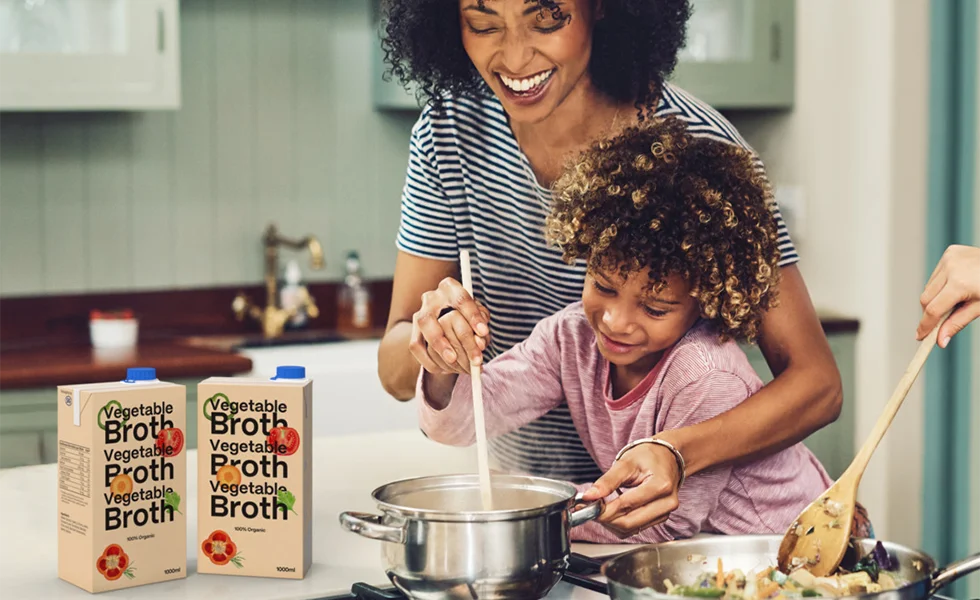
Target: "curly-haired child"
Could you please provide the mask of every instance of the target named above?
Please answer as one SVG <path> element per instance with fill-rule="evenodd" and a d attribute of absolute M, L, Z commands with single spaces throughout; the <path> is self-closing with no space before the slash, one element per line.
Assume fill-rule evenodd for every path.
<path fill-rule="evenodd" d="M 668 518 L 629 538 L 632 542 L 658 542 L 702 533 L 783 533 L 799 512 L 833 482 L 808 448 L 799 443 L 755 462 L 703 470 L 684 480 L 684 456 L 657 434 L 710 419 L 748 398 L 763 385 L 736 341 L 754 341 L 764 312 L 776 303 L 779 251 L 769 189 L 753 167 L 751 154 L 735 145 L 688 135 L 682 123 L 666 118 L 593 145 L 557 180 L 546 235 L 568 261 L 585 260 L 588 270 L 581 301 L 539 322 L 528 339 L 484 365 L 482 379 L 489 437 L 514 430 L 566 402 L 580 438 L 605 475 L 593 485 L 580 486 L 590 499 L 609 495 L 601 523 L 589 523 L 573 530 L 573 539 L 612 543 L 631 532 L 630 520 L 644 521 L 628 511 L 629 491 L 614 499 L 620 484 L 638 485 L 655 474 L 643 473 L 644 453 L 672 452 L 681 484 L 677 495 L 638 509 L 669 512 Z M 422 373 L 418 386 L 421 426 L 430 439 L 463 446 L 475 442 L 469 376 Z"/>

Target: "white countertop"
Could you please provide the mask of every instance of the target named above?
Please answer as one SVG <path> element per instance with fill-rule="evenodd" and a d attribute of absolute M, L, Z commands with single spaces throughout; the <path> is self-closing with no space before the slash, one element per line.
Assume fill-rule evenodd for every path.
<path fill-rule="evenodd" d="M 318 438 L 314 440 L 314 471 L 313 564 L 305 579 L 299 580 L 196 574 L 197 451 L 188 451 L 188 488 L 185 501 L 188 524 L 188 578 L 99 594 L 104 597 L 173 600 L 177 598 L 223 598 L 277 600 L 309 599 L 346 592 L 354 582 L 389 585 L 381 567 L 380 543 L 345 531 L 339 526 L 338 514 L 346 510 L 377 512 L 369 493 L 378 486 L 402 478 L 476 471 L 474 449 L 447 447 L 428 440 L 417 430 Z M 55 464 L 0 470 L 0 530 L 3 542 L 0 546 L 0 595 L 11 598 L 91 598 L 90 594 L 57 578 L 57 472 Z M 593 556 L 612 554 L 629 547 L 573 544 L 574 551 Z"/>

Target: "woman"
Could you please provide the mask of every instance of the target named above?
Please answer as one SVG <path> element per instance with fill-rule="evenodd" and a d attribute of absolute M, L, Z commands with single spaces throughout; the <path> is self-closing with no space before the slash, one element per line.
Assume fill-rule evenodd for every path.
<path fill-rule="evenodd" d="M 401 401 L 413 398 L 420 366 L 432 372 L 468 372 L 470 358 L 492 358 L 528 336 L 536 322 L 579 299 L 585 275 L 584 264 L 566 265 L 557 251 L 547 246 L 542 232 L 550 201 L 549 187 L 565 162 L 594 141 L 652 116 L 674 115 L 685 122 L 691 133 L 745 146 L 735 129 L 713 109 L 663 80 L 674 68 L 690 11 L 687 0 L 415 0 L 387 3 L 384 48 L 393 73 L 404 81 L 414 81 L 429 102 L 412 132 L 389 323 L 379 351 L 379 375 L 386 390 Z M 682 457 L 686 476 L 711 468 L 769 454 L 794 444 L 838 417 L 842 400 L 839 373 L 796 265 L 798 257 L 774 205 L 779 226 L 781 258 L 780 304 L 764 316 L 759 344 L 776 379 L 736 408 L 704 422 L 657 436 L 669 444 L 636 445 L 603 479 L 577 436 L 567 408 L 560 408 L 517 431 L 491 441 L 493 456 L 503 468 L 578 482 L 597 481 L 595 495 L 606 495 L 621 485 L 629 490 L 607 506 L 600 520 L 625 535 L 662 521 L 676 505 Z M 463 247 L 474 253 L 473 289 L 483 309 L 459 285 L 457 257 Z M 494 336 L 487 337 L 489 319 L 494 321 Z"/>

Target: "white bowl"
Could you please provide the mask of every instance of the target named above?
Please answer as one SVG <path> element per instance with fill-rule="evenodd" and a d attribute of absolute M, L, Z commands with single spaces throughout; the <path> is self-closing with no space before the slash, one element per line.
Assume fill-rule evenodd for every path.
<path fill-rule="evenodd" d="M 138 336 L 138 319 L 90 319 L 90 335 L 92 346 L 98 349 L 135 347 Z"/>

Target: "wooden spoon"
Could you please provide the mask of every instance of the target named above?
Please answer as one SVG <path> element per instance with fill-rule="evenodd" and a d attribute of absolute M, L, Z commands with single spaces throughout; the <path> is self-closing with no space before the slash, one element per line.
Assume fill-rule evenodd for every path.
<path fill-rule="evenodd" d="M 818 578 L 830 575 L 837 570 L 849 543 L 859 483 L 874 451 L 886 432 L 936 342 L 939 328 L 950 313 L 946 313 L 926 338 L 922 340 L 914 356 L 869 436 L 848 468 L 834 484 L 801 512 L 782 539 L 777 558 L 779 570 L 787 574 L 802 567 Z"/>
<path fill-rule="evenodd" d="M 488 511 L 492 510 L 492 486 L 490 474 L 488 454 L 488 444 L 486 432 L 484 409 L 482 394 L 482 359 L 471 359 L 470 371 L 472 384 L 472 397 L 474 413 L 478 468 L 482 505 L 484 510 Z M 460 250 L 460 260 L 462 283 L 463 287 L 471 297 L 473 296 L 472 281 L 469 254 L 468 250 Z"/>

